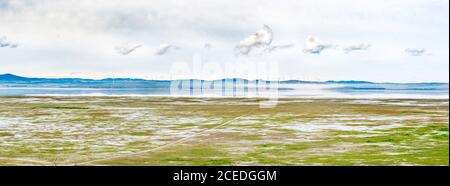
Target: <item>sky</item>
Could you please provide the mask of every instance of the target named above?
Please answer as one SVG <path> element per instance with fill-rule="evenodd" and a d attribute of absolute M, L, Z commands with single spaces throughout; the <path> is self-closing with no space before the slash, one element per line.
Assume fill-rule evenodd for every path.
<path fill-rule="evenodd" d="M 100 78 L 119 77 L 153 79 L 174 79 L 194 77 L 199 74 L 195 70 L 195 61 L 214 64 L 219 67 L 263 66 L 267 63 L 276 64 L 278 80 L 293 79 L 318 81 L 335 80 L 362 80 L 380 82 L 449 82 L 449 0 L 276 0 L 135 0 L 0 0 L 0 74 L 9 73 L 30 77 L 63 77 Z M 223 71 L 213 73 L 202 73 L 201 79 L 212 79 L 241 76 L 243 73 L 227 73 Z M 181 75 L 172 69 L 184 63 L 191 73 Z"/>

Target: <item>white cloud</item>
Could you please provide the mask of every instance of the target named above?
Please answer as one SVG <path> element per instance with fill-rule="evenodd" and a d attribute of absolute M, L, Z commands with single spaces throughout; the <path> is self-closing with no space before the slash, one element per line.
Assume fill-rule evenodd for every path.
<path fill-rule="evenodd" d="M 127 55 L 131 53 L 137 49 L 143 46 L 139 44 L 125 43 L 121 45 L 115 47 L 115 49 L 118 53 L 123 55 Z"/>
<path fill-rule="evenodd" d="M 168 53 L 173 50 L 178 50 L 179 48 L 179 47 L 174 45 L 168 44 L 162 44 L 156 49 L 155 54 L 158 55 L 164 55 Z"/>
<path fill-rule="evenodd" d="M 272 30 L 269 26 L 265 25 L 263 25 L 263 27 L 256 33 L 250 36 L 239 42 L 240 43 L 236 46 L 236 50 L 241 54 L 244 55 L 248 55 L 254 48 L 265 47 L 269 47 L 271 44 L 273 40 L 274 34 Z"/>
<path fill-rule="evenodd" d="M 18 44 L 14 42 L 9 41 L 6 36 L 0 36 L 0 48 L 17 48 L 18 46 Z"/>
<path fill-rule="evenodd" d="M 324 50 L 329 49 L 336 48 L 337 46 L 330 43 L 321 41 L 320 39 L 314 36 L 308 36 L 306 40 L 305 47 L 303 51 L 306 53 L 315 54 L 319 54 L 323 52 Z"/>
<path fill-rule="evenodd" d="M 288 44 L 284 45 L 279 45 L 269 46 L 269 47 L 265 49 L 265 51 L 270 53 L 278 50 L 289 49 L 295 47 L 295 45 L 293 44 Z"/>
<path fill-rule="evenodd" d="M 270 53 L 278 50 L 287 49 L 291 48 L 295 46 L 294 44 L 278 45 L 272 45 L 274 38 L 274 33 L 272 29 L 267 25 L 263 25 L 263 27 L 256 33 L 248 37 L 243 40 L 236 46 L 236 50 L 242 55 L 248 55 L 254 50 L 257 48 L 263 48 L 262 52 L 265 52 Z"/>
<path fill-rule="evenodd" d="M 413 56 L 421 56 L 425 54 L 426 50 L 427 49 L 421 48 L 408 48 L 404 50 L 408 55 Z"/>
<path fill-rule="evenodd" d="M 206 49 L 210 49 L 214 46 L 213 45 L 209 43 L 205 43 L 207 44 L 204 44 L 204 48 Z"/>
<path fill-rule="evenodd" d="M 368 50 L 371 46 L 370 44 L 360 43 L 362 44 L 355 45 L 351 45 L 345 48 L 344 49 L 345 52 L 348 53 L 355 51 L 357 51 Z"/>

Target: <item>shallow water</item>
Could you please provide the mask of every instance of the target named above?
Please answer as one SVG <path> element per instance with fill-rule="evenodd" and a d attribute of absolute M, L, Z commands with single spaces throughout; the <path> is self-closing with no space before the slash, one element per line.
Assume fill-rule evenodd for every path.
<path fill-rule="evenodd" d="M 156 87 L 140 88 L 77 88 L 41 87 L 0 87 L 0 96 L 163 96 L 186 97 L 281 97 L 304 98 L 418 98 L 422 99 L 431 98 L 449 98 L 449 93 L 448 84 L 281 84 L 257 88 L 241 85 L 236 86 L 212 89 L 206 88 L 184 88 L 176 89 Z"/>

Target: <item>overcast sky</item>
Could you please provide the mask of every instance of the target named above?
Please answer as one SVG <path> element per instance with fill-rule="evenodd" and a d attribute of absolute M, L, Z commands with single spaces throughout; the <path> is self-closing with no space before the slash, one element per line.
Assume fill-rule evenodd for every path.
<path fill-rule="evenodd" d="M 382 82 L 449 82 L 449 1 L 442 0 L 276 0 L 126 0 L 0 0 L 0 74 L 9 73 L 34 77 L 83 77 L 87 78 L 130 77 L 152 79 L 163 79 L 174 78 L 169 73 L 173 64 L 180 61 L 191 62 L 194 54 L 198 54 L 206 61 L 216 62 L 224 65 L 266 61 L 277 62 L 281 79 L 326 80 L 364 80 Z"/>

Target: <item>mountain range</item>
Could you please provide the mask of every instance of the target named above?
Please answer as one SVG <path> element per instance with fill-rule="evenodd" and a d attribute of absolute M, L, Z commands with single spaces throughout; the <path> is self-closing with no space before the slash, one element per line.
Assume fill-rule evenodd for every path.
<path fill-rule="evenodd" d="M 93 79 L 73 78 L 32 78 L 19 76 L 12 74 L 2 74 L 0 77 L 0 86 L 7 87 L 47 87 L 70 88 L 125 88 L 168 88 L 173 80 L 150 80 L 130 78 L 109 78 L 97 80 Z M 281 84 L 336 84 L 359 85 L 384 84 L 403 84 L 401 83 L 378 83 L 367 81 L 357 81 L 353 80 L 345 81 L 313 81 L 291 80 L 286 80 L 284 81 L 280 81 Z M 259 80 L 250 80 L 238 78 L 226 78 L 228 79 L 209 80 L 187 79 L 183 81 L 204 82 L 248 82 L 254 83 L 255 81 L 264 82 L 269 82 L 271 81 Z M 434 82 L 430 83 L 408 83 L 404 85 L 423 85 L 444 86 L 448 86 L 448 83 L 439 83 Z"/>

